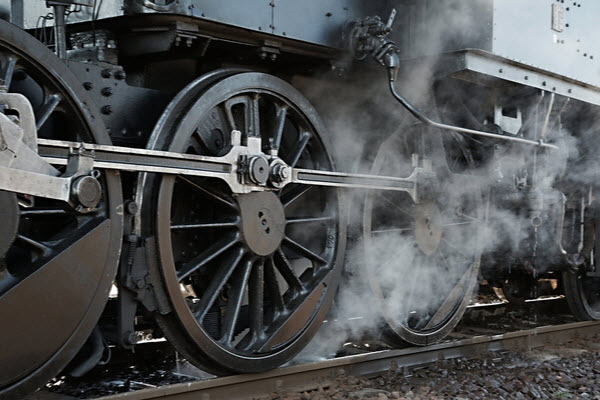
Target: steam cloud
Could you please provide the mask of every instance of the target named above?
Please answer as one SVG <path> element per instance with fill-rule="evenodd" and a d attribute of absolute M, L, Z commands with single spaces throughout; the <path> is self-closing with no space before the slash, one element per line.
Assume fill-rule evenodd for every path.
<path fill-rule="evenodd" d="M 481 215 L 470 216 L 486 222 L 479 230 L 445 228 L 440 245 L 455 249 L 436 261 L 423 256 L 420 248 L 401 234 L 388 234 L 370 238 L 369 251 L 365 254 L 363 232 L 354 228 L 363 224 L 363 209 L 366 192 L 359 189 L 350 194 L 349 246 L 346 257 L 346 272 L 328 322 L 304 351 L 297 357 L 296 362 L 332 357 L 346 342 L 368 334 L 371 338 L 381 336 L 385 326 L 384 313 L 389 321 L 430 304 L 439 304 L 439 295 L 450 290 L 446 285 L 455 284 L 468 270 L 463 251 L 476 248 L 487 256 L 481 261 L 497 263 L 504 267 L 522 257 L 529 260 L 535 254 L 543 253 L 547 249 L 531 249 L 525 245 L 531 237 L 532 218 L 539 214 L 544 221 L 537 231 L 540 243 L 549 243 L 559 228 L 550 224 L 552 213 L 561 213 L 565 195 L 588 190 L 599 177 L 598 140 L 590 140 L 598 127 L 598 118 L 592 113 L 573 100 L 533 90 L 527 96 L 493 99 L 494 90 L 466 92 L 458 94 L 464 102 L 507 102 L 523 111 L 523 133 L 530 136 L 544 134 L 546 140 L 560 146 L 558 151 L 538 151 L 534 158 L 535 148 L 507 143 L 479 143 L 486 151 L 469 171 L 474 177 L 472 187 L 444 182 L 444 195 L 448 202 L 468 196 L 482 198 Z M 364 66 L 346 71 L 346 77 L 335 80 L 330 73 L 318 78 L 297 76 L 292 83 L 303 91 L 323 118 L 328 129 L 326 141 L 340 171 L 370 173 L 379 143 L 391 134 L 400 137 L 416 121 L 388 94 L 386 73 L 380 66 Z M 440 58 L 430 56 L 417 67 L 401 70 L 397 88 L 415 105 L 434 119 L 440 120 L 444 109 L 461 109 L 454 96 L 440 97 L 449 103 L 436 106 L 431 87 Z M 444 2 L 444 11 L 436 13 L 437 24 L 429 24 L 418 42 L 433 55 L 453 47 L 459 31 L 462 40 L 476 24 L 474 13 L 456 6 L 460 2 Z M 383 174 L 404 177 L 408 176 L 400 158 L 390 163 Z M 535 191 L 540 191 L 545 206 L 537 211 Z M 367 277 L 374 274 L 379 285 L 374 294 Z M 394 206 L 389 205 L 389 220 L 400 218 Z M 430 131 L 430 135 L 441 139 L 443 135 L 455 135 L 448 132 Z M 464 119 L 449 122 L 464 126 L 474 122 Z M 474 138 L 454 136 L 468 146 Z M 480 124 L 493 124 L 493 119 L 475 121 Z M 535 162 L 536 176 L 527 176 Z M 385 300 L 383 304 L 377 300 L 377 289 Z M 457 208 L 449 205 L 444 212 L 454 212 Z M 488 203 L 488 195 L 495 200 Z M 424 49 L 413 49 L 416 54 Z"/>

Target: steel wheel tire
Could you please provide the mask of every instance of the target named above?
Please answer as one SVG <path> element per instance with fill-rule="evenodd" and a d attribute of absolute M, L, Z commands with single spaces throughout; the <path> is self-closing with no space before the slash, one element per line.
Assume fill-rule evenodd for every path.
<path fill-rule="evenodd" d="M 193 364 L 216 374 L 258 372 L 274 368 L 289 360 L 305 346 L 319 327 L 329 308 L 339 280 L 345 243 L 345 229 L 340 217 L 343 209 L 342 198 L 336 189 L 312 189 L 310 197 L 304 195 L 309 189 L 288 187 L 274 195 L 268 194 L 231 196 L 222 182 L 207 179 L 194 181 L 191 185 L 183 178 L 164 176 L 160 180 L 149 178 L 145 184 L 145 196 L 156 196 L 156 208 L 149 207 L 142 217 L 146 222 L 146 233 L 155 229 L 162 275 L 173 312 L 156 317 L 168 340 Z M 272 76 L 259 73 L 234 73 L 225 78 L 205 84 L 192 83 L 179 97 L 194 94 L 194 100 L 184 112 L 164 117 L 164 125 L 154 130 L 152 148 L 213 155 L 221 155 L 227 153 L 230 126 L 226 127 L 219 107 L 237 107 L 243 103 L 243 115 L 248 116 L 246 107 L 256 107 L 248 99 L 256 99 L 262 125 L 237 126 L 244 136 L 250 128 L 255 132 L 261 131 L 264 146 L 275 122 L 284 106 L 280 154 L 287 163 L 294 164 L 295 157 L 299 166 L 334 169 L 321 138 L 324 129 L 315 111 L 305 98 L 290 85 Z M 252 196 L 256 197 L 258 203 L 273 203 L 269 212 L 278 213 L 276 203 L 291 198 L 289 209 L 284 206 L 284 213 L 297 212 L 300 203 L 310 205 L 309 199 L 316 199 L 315 216 L 310 216 L 311 221 L 300 221 L 295 217 L 294 224 L 313 224 L 318 250 L 306 252 L 307 257 L 291 250 L 288 238 L 294 231 L 287 214 L 284 238 L 276 248 L 263 249 L 251 239 L 254 235 L 242 234 L 249 213 L 245 210 L 254 208 Z M 198 233 L 195 243 L 181 250 L 185 241 L 173 231 L 172 223 L 192 218 L 187 210 L 200 202 L 201 206 L 193 211 L 199 214 L 211 209 L 210 223 L 229 218 L 225 229 L 231 229 L 233 244 L 203 264 L 203 258 L 210 249 L 204 238 L 215 237 L 211 245 L 215 245 L 225 235 L 210 229 Z M 196 252 L 202 266 L 189 273 L 182 273 L 181 263 L 192 263 L 182 255 L 184 251 Z M 306 259 L 311 265 L 295 278 L 290 274 L 284 280 L 280 268 L 291 271 L 296 259 Z M 296 156 L 292 158 L 296 138 L 290 135 L 301 135 L 300 126 L 307 129 L 310 137 Z M 202 195 L 206 190 L 216 192 L 234 206 L 221 208 Z M 191 309 L 197 303 L 203 308 L 207 298 L 212 298 L 204 310 L 194 312 L 204 318 L 199 323 Z M 306 293 L 293 289 L 296 278 L 306 286 Z M 208 314 L 217 319 L 216 328 L 211 328 L 206 320 Z M 220 279 L 225 282 L 211 292 L 212 284 Z M 189 196 L 197 196 L 201 199 L 192 201 L 183 207 Z M 273 289 L 273 281 L 288 287 Z M 331 217 L 320 215 L 333 209 Z M 216 138 L 222 146 L 213 147 Z M 233 304 L 239 300 L 239 305 L 236 312 Z M 182 293 L 182 284 L 190 290 Z M 204 272 L 212 265 L 214 272 Z M 166 109 L 177 109 L 176 103 Z M 326 264 L 316 265 L 320 258 Z M 229 264 L 228 272 L 220 273 Z M 300 232 L 306 237 L 307 228 Z M 276 293 L 279 289 L 281 300 Z"/>
<path fill-rule="evenodd" d="M 364 267 L 362 273 L 369 285 L 386 324 L 386 337 L 393 343 L 401 344 L 406 342 L 417 345 L 427 345 L 441 340 L 456 326 L 470 301 L 473 290 L 477 282 L 480 254 L 477 236 L 481 225 L 480 200 L 478 189 L 468 184 L 469 177 L 452 173 L 448 170 L 441 145 L 434 132 L 418 123 L 402 127 L 382 143 L 373 163 L 372 174 L 406 177 L 413 171 L 413 158 L 432 160 L 432 173 L 437 176 L 440 188 L 434 198 L 415 204 L 407 193 L 387 191 L 367 191 L 363 211 L 363 236 L 365 255 Z"/>
<path fill-rule="evenodd" d="M 32 206 L 21 205 L 19 234 L 6 255 L 7 271 L 18 280 L 0 290 L 0 319 L 2 326 L 0 337 L 0 396 L 4 399 L 23 399 L 61 371 L 83 346 L 96 324 L 105 305 L 116 272 L 122 237 L 121 187 L 118 173 L 107 171 L 100 174 L 104 193 L 97 210 L 87 215 L 72 213 L 67 205 L 63 215 L 43 216 L 37 210 L 62 207 L 56 202 L 35 199 Z M 20 92 L 27 96 L 38 115 L 38 123 L 43 137 L 110 144 L 110 140 L 93 104 L 83 92 L 81 84 L 62 61 L 43 45 L 20 29 L 0 20 L 0 52 L 2 56 L 4 81 L 10 92 Z M 30 97 L 36 90 L 42 97 L 36 100 L 36 96 Z M 42 122 L 43 111 L 47 112 L 48 118 Z M 60 96 L 55 105 L 53 95 Z M 53 127 L 68 126 L 66 130 Z"/>

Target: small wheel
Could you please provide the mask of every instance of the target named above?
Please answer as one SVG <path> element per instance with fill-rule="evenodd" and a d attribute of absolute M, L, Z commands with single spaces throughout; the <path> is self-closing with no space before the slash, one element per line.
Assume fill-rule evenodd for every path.
<path fill-rule="evenodd" d="M 587 260 L 578 268 L 572 267 L 562 272 L 562 285 L 567 302 L 572 313 L 579 320 L 600 320 L 600 278 L 588 271 L 593 264 L 593 269 L 598 270 L 597 260 L 599 259 L 596 255 L 599 249 L 597 245 L 599 239 L 597 233 L 599 203 L 595 200 L 590 203 L 589 194 L 593 192 L 593 188 L 583 186 L 582 190 L 570 194 L 570 199 L 574 200 L 573 205 L 577 203 L 578 207 L 568 208 L 565 218 L 566 223 L 563 228 L 563 244 L 567 253 L 574 254 L 581 252 Z M 580 248 L 581 236 L 584 236 L 583 248 Z"/>
<path fill-rule="evenodd" d="M 579 320 L 600 320 L 600 278 L 587 272 L 590 264 L 597 260 L 598 243 L 597 230 L 597 219 L 599 207 L 597 200 L 586 206 L 583 215 L 581 207 L 570 210 L 565 220 L 570 221 L 574 215 L 579 234 L 583 233 L 584 239 L 584 250 L 577 247 L 579 236 L 575 239 L 566 234 L 566 250 L 573 254 L 580 249 L 589 259 L 577 269 L 573 268 L 562 272 L 562 284 L 567 302 L 574 316 Z M 571 195 L 579 200 L 577 204 L 587 204 L 588 196 L 585 192 Z M 584 232 L 580 232 L 583 226 Z M 595 265 L 596 271 L 599 266 Z M 566 225 L 565 230 L 570 227 Z"/>
<path fill-rule="evenodd" d="M 586 276 L 584 272 L 578 272 L 564 271 L 562 275 L 562 281 L 566 299 L 570 309 L 574 316 L 580 321 L 591 320 L 600 320 L 600 278 Z"/>
<path fill-rule="evenodd" d="M 329 308 L 338 283 L 345 244 L 345 228 L 341 220 L 342 200 L 338 190 L 304 185 L 290 185 L 279 191 L 232 194 L 225 183 L 214 179 L 179 176 L 149 177 L 144 179 L 142 225 L 145 235 L 156 235 L 160 270 L 173 311 L 156 317 L 167 339 L 193 364 L 217 374 L 256 372 L 274 368 L 287 361 L 302 349 L 316 331 Z M 279 156 L 290 166 L 333 171 L 331 159 L 322 141 L 323 127 L 315 111 L 305 98 L 290 85 L 268 74 L 217 72 L 190 85 L 167 109 L 154 132 L 151 148 L 186 153 L 219 156 L 227 153 L 231 145 L 231 130 L 240 130 L 243 136 L 261 135 L 264 153 L 269 149 L 277 149 Z M 180 99 L 191 98 L 186 107 L 179 107 Z"/>
<path fill-rule="evenodd" d="M 122 236 L 122 211 L 118 208 L 122 203 L 120 180 L 116 172 L 107 171 L 100 174 L 103 196 L 96 208 L 89 213 L 81 214 L 62 202 L 28 196 L 0 193 L 0 211 L 3 221 L 0 252 L 0 322 L 0 399 L 24 399 L 61 371 L 81 348 L 93 330 L 107 301 L 110 288 L 116 272 Z M 19 93 L 26 96 L 35 111 L 38 135 L 45 138 L 110 144 L 106 130 L 94 110 L 79 82 L 62 61 L 38 41 L 13 25 L 0 20 L 0 83 L 7 87 L 9 93 Z"/>
<path fill-rule="evenodd" d="M 440 186 L 435 197 L 416 204 L 407 192 L 369 191 L 366 195 L 363 214 L 363 225 L 366 277 L 378 303 L 393 340 L 419 345 L 425 345 L 438 341 L 450 332 L 458 322 L 469 303 L 473 289 L 477 281 L 480 256 L 478 235 L 481 224 L 480 199 L 477 189 L 470 185 L 468 176 L 450 173 L 433 134 L 419 123 L 399 130 L 382 143 L 376 155 L 372 169 L 372 174 L 406 177 L 412 173 L 414 166 L 435 155 L 433 169 Z"/>

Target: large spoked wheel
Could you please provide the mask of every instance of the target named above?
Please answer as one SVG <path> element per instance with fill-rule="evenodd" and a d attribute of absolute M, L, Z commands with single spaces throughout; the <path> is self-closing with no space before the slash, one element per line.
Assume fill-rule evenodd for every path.
<path fill-rule="evenodd" d="M 573 273 L 575 272 L 565 271 L 562 277 L 563 286 L 568 304 L 573 314 L 577 319 L 582 321 L 589 320 L 600 320 L 600 278 L 586 276 L 583 272 Z"/>
<path fill-rule="evenodd" d="M 105 305 L 116 270 L 122 235 L 121 187 L 118 174 L 104 171 L 99 177 L 103 190 L 102 200 L 94 210 L 85 214 L 78 213 L 64 203 L 2 192 L 0 198 L 2 220 L 0 262 L 0 399 L 23 399 L 61 371 L 81 348 L 96 324 Z M 81 84 L 54 54 L 28 34 L 6 22 L 0 21 L 0 77 L 9 92 L 25 94 L 35 111 L 39 136 L 47 138 L 108 144 L 109 139 L 100 120 L 93 117 L 91 105 L 81 89 Z"/>
<path fill-rule="evenodd" d="M 567 270 L 562 273 L 562 283 L 565 294 L 570 310 L 577 319 L 582 321 L 589 320 L 600 320 L 600 278 L 589 274 L 585 271 L 592 260 L 588 260 L 578 271 L 571 271 Z M 583 225 L 587 229 L 592 229 L 591 237 L 594 239 L 592 258 L 599 259 L 594 255 L 599 249 L 597 245 L 599 238 L 595 235 L 597 221 L 589 227 L 587 223 L 582 223 L 581 218 L 582 213 L 580 208 L 573 208 L 565 218 L 566 221 L 577 221 L 576 231 L 579 235 L 575 238 L 565 234 L 566 250 L 571 253 L 575 253 L 579 250 L 577 246 L 580 239 L 580 230 Z M 598 205 L 595 200 L 585 211 L 586 219 L 589 214 L 598 215 Z M 581 197 L 578 202 L 585 204 L 587 196 L 579 194 Z M 564 230 L 568 230 L 571 226 L 566 226 Z M 586 236 L 591 234 L 589 232 L 585 232 Z M 598 269 L 597 264 L 594 268 Z"/>
<path fill-rule="evenodd" d="M 156 234 L 161 272 L 172 309 L 171 313 L 157 317 L 166 337 L 190 362 L 217 374 L 256 372 L 274 368 L 287 361 L 303 348 L 316 331 L 329 308 L 338 283 L 345 243 L 345 229 L 340 220 L 341 198 L 338 190 L 304 185 L 290 185 L 281 190 L 234 195 L 223 181 L 205 178 L 164 176 L 145 179 L 142 223 L 147 234 Z M 289 166 L 333 171 L 332 162 L 322 140 L 323 127 L 314 109 L 298 91 L 278 78 L 260 73 L 237 73 L 225 71 L 211 74 L 190 85 L 173 102 L 159 123 L 151 140 L 151 148 L 187 153 L 217 156 L 227 154 L 231 145 L 231 130 L 242 131 L 242 141 L 250 135 L 261 135 L 264 152 L 276 149 L 278 154 Z M 185 108 L 180 102 L 191 99 Z"/>
<path fill-rule="evenodd" d="M 369 191 L 366 195 L 363 218 L 366 278 L 374 294 L 389 330 L 391 341 L 406 342 L 417 345 L 426 345 L 440 340 L 452 330 L 463 314 L 469 302 L 477 279 L 480 255 L 477 237 L 481 225 L 480 200 L 477 188 L 468 183 L 468 177 L 450 173 L 438 151 L 432 150 L 439 147 L 432 133 L 418 123 L 401 129 L 384 141 L 377 152 L 371 172 L 375 174 L 404 177 L 409 176 L 416 165 L 426 165 L 434 156 L 432 171 L 438 182 L 438 187 L 429 200 L 423 200 L 416 204 L 407 192 Z"/>

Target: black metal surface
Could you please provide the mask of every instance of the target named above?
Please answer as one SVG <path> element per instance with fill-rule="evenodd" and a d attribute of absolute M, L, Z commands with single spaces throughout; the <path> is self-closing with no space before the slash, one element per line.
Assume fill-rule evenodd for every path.
<path fill-rule="evenodd" d="M 315 332 L 333 297 L 344 243 L 343 229 L 338 218 L 340 200 L 335 189 L 311 189 L 313 197 L 301 196 L 312 187 L 296 184 L 277 194 L 265 194 L 265 210 L 255 208 L 253 216 L 252 203 L 244 204 L 252 197 L 236 199 L 217 180 L 165 177 L 159 183 L 156 209 L 147 202 L 148 214 L 143 214 L 146 230 L 156 224 L 161 270 L 174 312 L 160 317 L 159 321 L 164 332 L 188 360 L 209 370 L 225 372 L 266 370 L 293 356 Z M 279 155 L 287 162 L 331 168 L 331 163 L 319 137 L 319 122 L 308 102 L 288 84 L 265 74 L 247 73 L 226 78 L 199 94 L 183 114 L 168 111 L 165 120 L 180 119 L 176 135 L 171 138 L 166 130 L 161 132 L 154 147 L 165 146 L 172 151 L 187 149 L 209 155 L 225 151 L 230 142 L 228 133 L 232 128 L 241 130 L 243 136 L 259 132 L 266 144 L 269 137 L 280 137 Z M 213 309 L 222 313 L 218 335 L 213 337 L 204 326 L 204 317 Z M 243 235 L 256 229 L 255 223 L 265 232 L 266 245 L 257 237 L 242 238 L 238 230 L 241 222 Z M 276 229 L 283 228 L 283 209 L 288 227 L 282 240 L 282 231 L 270 238 Z M 302 132 L 309 132 L 311 146 L 295 136 Z M 316 230 L 308 237 L 303 229 L 308 223 Z M 198 299 L 192 303 L 184 300 L 191 295 Z M 274 112 L 283 107 L 287 108 L 285 113 Z M 286 123 L 276 123 L 278 118 L 285 118 Z M 267 220 L 268 235 L 262 221 Z M 213 146 L 218 139 L 222 146 Z M 183 294 L 182 285 L 189 287 Z"/>
<path fill-rule="evenodd" d="M 3 322 L 0 343 L 1 362 L 0 396 L 4 399 L 22 399 L 60 371 L 72 358 L 83 344 L 95 325 L 103 309 L 114 274 L 120 245 L 121 220 L 116 210 L 120 201 L 120 182 L 115 172 L 102 173 L 103 201 L 96 211 L 87 215 L 67 215 L 62 205 L 42 199 L 22 199 L 20 206 L 19 232 L 4 260 L 5 268 L 2 278 L 0 304 L 0 318 Z M 89 101 L 79 89 L 79 84 L 63 63 L 38 41 L 10 24 L 3 21 L 0 25 L 1 60 L 3 67 L 3 80 L 9 91 L 21 93 L 34 102 L 37 112 L 45 117 L 40 126 L 40 135 L 108 143 L 104 128 L 95 117 L 93 109 L 84 103 Z M 61 125 L 61 115 L 70 114 L 70 120 Z M 42 96 L 35 97 L 39 92 L 42 88 Z M 40 332 L 46 332 L 46 336 L 40 337 Z M 60 102 L 54 101 L 58 95 Z"/>
<path fill-rule="evenodd" d="M 108 2 L 62 1 L 52 16 L 43 1 L 31 2 L 0 1 L 0 14 L 29 29 L 68 62 L 68 68 L 37 41 L 5 23 L 0 26 L 0 83 L 11 92 L 23 93 L 34 108 L 39 138 L 108 143 L 108 133 L 116 145 L 221 157 L 231 148 L 231 130 L 241 130 L 244 139 L 262 137 L 262 149 L 240 161 L 240 185 L 272 186 L 278 191 L 249 194 L 229 189 L 217 179 L 140 173 L 149 169 L 106 171 L 108 161 L 141 167 L 173 167 L 227 174 L 233 164 L 174 158 L 161 160 L 140 154 L 96 151 L 95 159 L 104 172 L 98 177 L 84 177 L 73 186 L 73 198 L 92 212 L 83 216 L 58 202 L 0 193 L 0 215 L 7 216 L 0 238 L 0 304 L 1 320 L 11 327 L 0 338 L 0 355 L 8 345 L 6 361 L 0 359 L 0 396 L 18 396 L 41 385 L 76 353 L 98 318 L 114 275 L 122 239 L 128 252 L 122 256 L 117 311 L 108 310 L 102 323 L 112 342 L 131 349 L 137 341 L 136 329 L 160 330 L 146 319 L 155 312 L 161 329 L 193 363 L 221 373 L 264 370 L 282 364 L 307 343 L 328 308 L 339 279 L 344 243 L 343 207 L 336 189 L 316 186 L 324 181 L 355 189 L 368 178 L 371 184 L 418 190 L 412 199 L 397 191 L 387 203 L 377 189 L 368 194 L 364 222 L 367 240 L 384 229 L 404 230 L 403 223 L 412 224 L 414 244 L 421 257 L 440 256 L 442 244 L 452 230 L 443 224 L 464 223 L 464 211 L 477 211 L 478 207 L 452 207 L 443 184 L 477 195 L 467 183 L 482 182 L 496 195 L 487 204 L 512 212 L 517 210 L 529 225 L 509 264 L 485 271 L 498 287 L 517 279 L 521 292 L 536 292 L 538 275 L 563 273 L 562 284 L 574 314 L 581 319 L 600 319 L 599 276 L 589 258 L 576 265 L 569 262 L 579 252 L 581 227 L 574 223 L 567 258 L 561 246 L 566 201 L 588 202 L 594 188 L 564 179 L 556 185 L 543 183 L 543 162 L 560 164 L 548 150 L 567 145 L 563 126 L 585 146 L 596 142 L 597 127 L 578 122 L 593 117 L 600 102 L 594 16 L 600 8 L 590 0 L 569 4 L 546 0 L 532 0 L 526 7 L 518 0 L 387 1 L 287 1 L 119 0 Z M 427 149 L 390 150 L 385 164 L 376 156 L 375 172 L 393 166 L 389 175 L 407 177 L 419 165 L 418 179 L 393 181 L 336 172 L 323 142 L 328 139 L 314 109 L 298 92 L 275 75 L 293 81 L 297 74 L 308 75 L 314 87 L 334 88 L 324 70 L 334 69 L 343 75 L 351 62 L 344 52 L 347 24 L 355 18 L 389 15 L 394 6 L 398 12 L 389 43 L 388 28 L 374 17 L 352 39 L 362 47 L 355 55 L 370 55 L 389 68 L 392 95 L 417 119 L 431 127 L 418 138 Z M 445 335 L 459 320 L 474 281 L 478 256 L 475 244 L 463 251 L 473 268 L 457 267 L 466 274 L 464 285 L 437 264 L 438 280 L 463 285 L 454 302 L 438 301 L 425 315 L 432 324 L 388 318 L 403 339 L 424 345 Z M 436 113 L 421 113 L 393 84 L 415 72 L 424 72 L 433 87 L 450 77 L 461 83 L 448 90 L 456 96 L 437 95 L 442 123 L 435 122 Z M 369 106 L 359 108 L 362 120 L 394 118 L 376 93 L 348 80 L 322 110 L 340 120 L 354 93 Z M 357 137 L 366 143 L 366 153 L 374 153 L 384 135 L 375 121 Z M 523 116 L 523 121 L 511 116 L 516 128 L 502 130 L 503 109 Z M 122 209 L 120 190 L 142 207 L 142 212 Z M 66 160 L 67 152 L 41 144 L 40 154 Z M 269 168 L 274 151 L 295 171 Z M 515 158 L 524 165 L 522 170 L 500 177 Z M 356 63 L 353 77 L 371 76 L 369 67 Z M 419 124 L 399 134 L 407 144 L 413 130 L 426 130 Z M 241 74 L 242 68 L 220 68 L 239 64 L 265 73 Z M 52 333 L 32 346 L 36 329 Z M 393 215 L 390 204 L 411 210 L 404 216 Z M 121 236 L 121 215 L 128 214 L 126 237 Z M 456 178 L 462 172 L 481 174 L 481 178 Z M 413 316 L 422 311 L 424 300 L 409 311 Z M 500 159 L 510 153 L 515 157 L 502 165 Z M 405 275 L 418 279 L 418 274 L 405 269 Z M 291 184 L 285 173 L 297 172 Z M 369 271 L 376 287 L 377 270 Z M 586 194 L 572 194 L 574 186 Z"/>
<path fill-rule="evenodd" d="M 16 194 L 0 191 L 0 217 L 3 222 L 2 232 L 0 234 L 0 269 L 4 268 L 4 257 L 15 238 L 17 233 L 19 222 L 19 211 Z"/>

